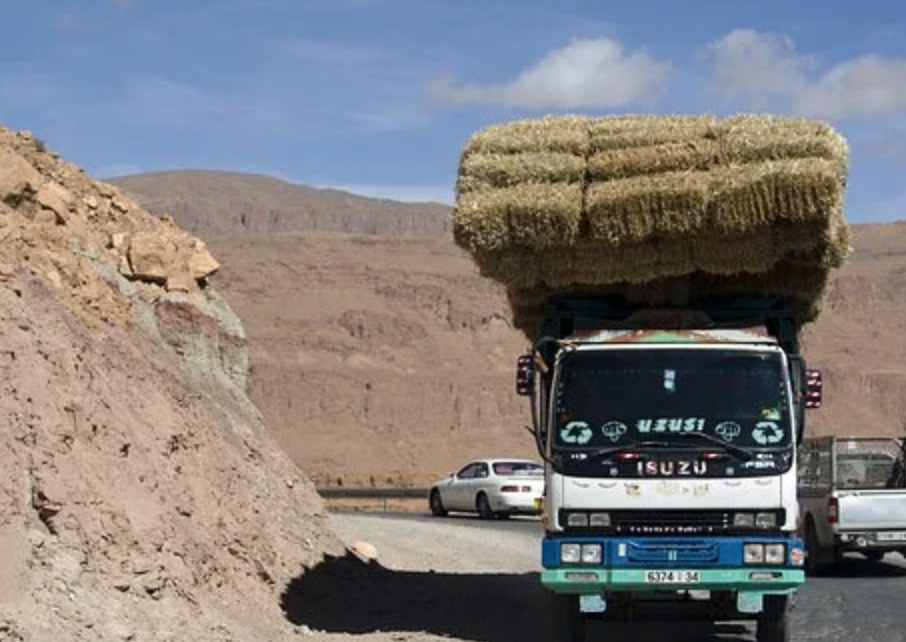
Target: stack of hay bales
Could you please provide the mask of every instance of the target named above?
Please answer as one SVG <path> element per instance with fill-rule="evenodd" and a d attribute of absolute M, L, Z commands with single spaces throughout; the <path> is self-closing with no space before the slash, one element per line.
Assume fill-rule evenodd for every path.
<path fill-rule="evenodd" d="M 710 116 L 627 116 L 598 118 L 563 116 L 524 120 L 492 126 L 473 135 L 462 153 L 453 222 L 456 242 L 471 252 L 484 274 L 507 285 L 516 324 L 532 336 L 546 299 L 557 292 L 582 291 L 620 295 L 631 301 L 653 305 L 681 306 L 708 296 L 757 293 L 790 297 L 800 322 L 807 322 L 817 315 L 830 268 L 840 266 L 848 250 L 847 228 L 842 214 L 847 170 L 847 148 L 844 139 L 824 122 L 768 116 L 743 115 L 722 119 Z"/>

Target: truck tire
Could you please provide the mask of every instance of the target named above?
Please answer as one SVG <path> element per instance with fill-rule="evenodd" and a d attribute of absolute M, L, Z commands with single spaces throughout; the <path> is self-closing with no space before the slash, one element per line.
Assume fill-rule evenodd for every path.
<path fill-rule="evenodd" d="M 431 512 L 434 516 L 443 517 L 447 515 L 447 511 L 443 503 L 442 499 L 438 490 L 435 489 L 431 491 L 429 498 L 429 504 Z"/>
<path fill-rule="evenodd" d="M 824 554 L 819 543 L 816 529 L 810 517 L 806 525 L 805 539 L 806 553 L 805 568 L 806 574 L 810 576 L 819 575 L 824 567 L 824 562 L 822 558 Z"/>
<path fill-rule="evenodd" d="M 785 595 L 769 595 L 764 597 L 764 609 L 758 617 L 756 638 L 756 642 L 790 642 L 790 597 Z"/>
<path fill-rule="evenodd" d="M 579 600 L 577 596 L 567 595 L 555 595 L 551 596 L 551 622 L 554 633 L 553 642 L 586 642 L 586 620 L 579 608 Z"/>
<path fill-rule="evenodd" d="M 483 519 L 491 519 L 495 516 L 485 492 L 480 492 L 476 498 L 476 508 L 479 516 Z"/>

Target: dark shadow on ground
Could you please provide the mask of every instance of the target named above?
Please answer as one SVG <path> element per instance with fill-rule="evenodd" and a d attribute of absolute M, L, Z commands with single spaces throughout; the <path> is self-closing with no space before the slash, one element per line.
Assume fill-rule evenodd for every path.
<path fill-rule="evenodd" d="M 537 574 L 482 574 L 391 571 L 376 563 L 366 564 L 353 555 L 331 557 L 290 582 L 281 596 L 282 609 L 290 622 L 330 633 L 364 634 L 380 631 L 425 632 L 435 635 L 480 642 L 549 642 L 555 639 L 547 592 L 541 587 Z M 688 622 L 671 623 L 658 619 L 636 623 L 591 624 L 589 640 L 600 639 L 656 639 L 660 642 L 750 642 L 751 636 L 743 625 Z"/>
<path fill-rule="evenodd" d="M 888 554 L 882 561 L 868 561 L 860 555 L 849 556 L 821 570 L 818 577 L 847 579 L 862 578 L 873 579 L 896 578 L 906 578 L 906 566 L 903 566 L 903 558 L 896 554 Z"/>

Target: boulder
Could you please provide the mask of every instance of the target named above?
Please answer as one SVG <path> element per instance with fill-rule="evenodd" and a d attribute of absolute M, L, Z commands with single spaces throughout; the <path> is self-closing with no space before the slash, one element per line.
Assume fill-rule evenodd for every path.
<path fill-rule="evenodd" d="M 178 255 L 175 243 L 167 236 L 151 232 L 142 232 L 137 234 L 132 238 L 128 253 L 130 265 L 134 276 L 139 279 L 162 283 L 166 283 Z"/>
<path fill-rule="evenodd" d="M 26 194 L 35 192 L 43 180 L 39 172 L 21 156 L 9 149 L 0 149 L 0 200 L 16 208 Z"/>

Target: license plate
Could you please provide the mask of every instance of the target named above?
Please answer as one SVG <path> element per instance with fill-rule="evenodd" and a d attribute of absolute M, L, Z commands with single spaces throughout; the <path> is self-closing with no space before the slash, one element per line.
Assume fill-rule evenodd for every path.
<path fill-rule="evenodd" d="M 876 536 L 878 541 L 906 541 L 906 531 L 900 531 L 896 532 L 879 532 Z"/>
<path fill-rule="evenodd" d="M 700 572 L 696 571 L 686 571 L 678 570 L 676 571 L 650 571 L 646 572 L 645 579 L 646 583 L 653 584 L 696 584 L 700 582 Z"/>

